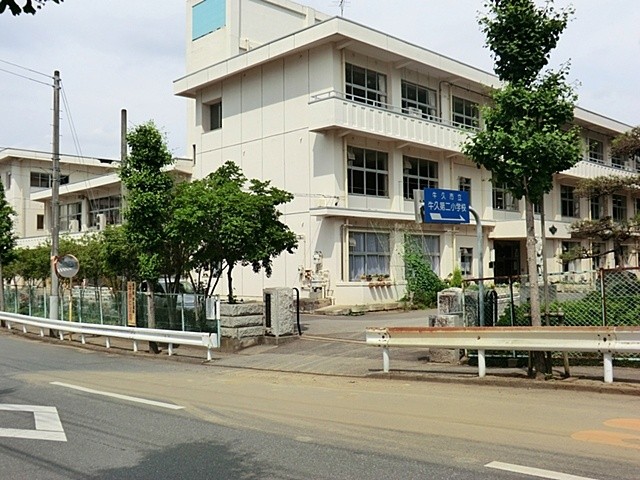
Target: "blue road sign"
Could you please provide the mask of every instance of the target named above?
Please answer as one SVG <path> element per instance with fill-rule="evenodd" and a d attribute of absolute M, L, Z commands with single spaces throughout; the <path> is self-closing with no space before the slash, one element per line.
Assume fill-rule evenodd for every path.
<path fill-rule="evenodd" d="M 455 190 L 424 188 L 423 222 L 428 223 L 447 223 L 452 224 L 469 223 L 470 219 L 469 214 L 469 192 Z"/>

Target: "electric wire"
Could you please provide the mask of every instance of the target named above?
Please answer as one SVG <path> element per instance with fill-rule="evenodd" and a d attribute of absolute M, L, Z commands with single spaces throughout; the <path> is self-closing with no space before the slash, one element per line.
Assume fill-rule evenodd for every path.
<path fill-rule="evenodd" d="M 34 78 L 11 71 L 6 69 L 0 68 L 0 71 L 4 72 L 8 74 L 16 76 L 30 81 L 50 87 L 52 87 L 52 84 L 41 81 Z"/>
<path fill-rule="evenodd" d="M 53 79 L 53 76 L 50 75 L 39 71 L 35 70 L 4 60 L 0 59 L 0 63 L 4 63 L 24 70 L 41 75 L 50 79 Z"/>

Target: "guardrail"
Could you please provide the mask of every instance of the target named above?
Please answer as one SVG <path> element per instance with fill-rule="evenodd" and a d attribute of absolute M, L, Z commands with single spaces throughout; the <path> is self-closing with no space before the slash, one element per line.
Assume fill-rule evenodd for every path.
<path fill-rule="evenodd" d="M 366 331 L 366 344 L 383 347 L 383 371 L 389 373 L 389 347 L 417 347 L 451 349 L 466 349 L 478 351 L 478 362 L 479 376 L 483 378 L 486 374 L 485 350 L 526 351 L 596 352 L 602 354 L 604 359 L 604 382 L 613 383 L 613 354 L 628 353 L 640 353 L 640 327 L 471 327 L 467 328 L 409 327 L 368 327 Z"/>
<path fill-rule="evenodd" d="M 120 338 L 132 340 L 134 353 L 138 351 L 138 341 L 146 341 L 164 343 L 168 343 L 168 354 L 173 355 L 173 345 L 182 345 L 201 346 L 207 348 L 207 360 L 211 361 L 211 349 L 220 347 L 219 334 L 202 332 L 191 332 L 107 325 L 63 321 L 3 312 L 0 312 L 0 319 L 6 323 L 8 330 L 12 329 L 13 324 L 22 325 L 23 333 L 28 333 L 27 326 L 38 328 L 40 336 L 44 336 L 44 329 L 50 329 L 56 331 L 60 339 L 64 341 L 64 332 L 80 334 L 81 342 L 85 345 L 85 337 L 89 335 L 105 337 L 105 347 L 110 348 L 110 338 Z"/>

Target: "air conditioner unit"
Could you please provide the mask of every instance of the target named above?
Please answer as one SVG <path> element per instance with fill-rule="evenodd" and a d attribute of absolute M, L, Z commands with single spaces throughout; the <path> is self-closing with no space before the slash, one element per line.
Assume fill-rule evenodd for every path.
<path fill-rule="evenodd" d="M 98 214 L 96 215 L 97 221 L 97 226 L 98 230 L 103 230 L 106 228 L 107 222 L 106 214 Z"/>
<path fill-rule="evenodd" d="M 69 231 L 72 232 L 79 232 L 80 228 L 79 221 L 76 219 L 72 219 L 74 220 L 70 220 L 69 225 Z"/>
<path fill-rule="evenodd" d="M 423 114 L 422 110 L 420 108 L 414 107 L 408 107 L 407 110 L 408 115 L 411 116 L 415 117 L 422 118 Z"/>

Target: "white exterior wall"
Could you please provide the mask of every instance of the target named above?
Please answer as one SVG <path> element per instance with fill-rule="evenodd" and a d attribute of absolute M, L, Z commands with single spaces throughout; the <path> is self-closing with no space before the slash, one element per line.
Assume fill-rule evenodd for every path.
<path fill-rule="evenodd" d="M 215 47 L 188 47 L 188 65 L 206 69 L 197 73 L 191 67 L 186 78 L 177 81 L 177 93 L 195 99 L 190 104 L 189 143 L 195 146 L 194 178 L 202 178 L 230 159 L 238 164 L 248 178 L 270 179 L 274 185 L 295 194 L 292 202 L 282 207 L 283 219 L 298 236 L 300 245 L 294 254 L 283 254 L 274 261 L 274 275 L 268 279 L 247 269 L 237 269 L 234 281 L 237 296 L 262 297 L 262 288 L 275 286 L 308 287 L 304 274 L 318 270 L 327 281 L 325 292 L 339 304 L 378 303 L 399 300 L 405 292 L 401 247 L 405 231 L 417 231 L 440 237 L 440 276 L 447 277 L 459 263 L 460 247 L 474 250 L 472 277 L 478 274 L 476 225 L 416 225 L 413 221 L 414 203 L 403 199 L 403 154 L 438 162 L 438 188 L 457 190 L 459 177 L 471 178 L 471 205 L 480 213 L 484 228 L 484 277 L 492 277 L 493 241 L 520 242 L 520 269 L 526 269 L 524 210 L 523 200 L 517 213 L 493 209 L 491 173 L 478 168 L 459 153 L 466 133 L 450 126 L 452 95 L 482 104 L 488 101 L 485 93 L 491 77 L 389 37 L 380 40 L 385 46 L 375 46 L 382 34 L 335 19 L 337 31 L 353 31 L 357 39 L 311 40 L 307 49 L 300 46 L 314 35 L 306 31 L 295 36 L 281 37 L 287 31 L 295 31 L 314 22 L 299 9 L 282 8 L 275 0 L 228 0 L 228 25 L 238 25 L 242 38 L 250 38 L 248 53 L 223 61 Z M 390 286 L 370 288 L 366 282 L 348 280 L 348 231 L 388 231 L 391 237 Z M 575 219 L 560 216 L 560 184 L 574 185 L 578 179 L 622 171 L 584 161 L 556 177 L 554 190 L 545 197 L 546 227 L 556 227 L 556 234 L 547 233 L 547 266 L 550 272 L 562 272 L 562 265 L 557 259 L 564 241 L 570 239 L 569 226 Z M 347 146 L 363 147 L 388 153 L 388 198 L 347 194 Z M 345 100 L 344 63 L 365 67 L 387 75 L 387 107 L 379 108 Z M 428 87 L 438 92 L 438 112 L 443 124 L 408 117 L 400 112 L 402 79 Z M 578 121 L 586 130 L 584 136 L 603 140 L 607 150 L 611 138 L 626 129 L 623 125 L 588 112 L 578 111 Z M 208 132 L 203 126 L 204 105 L 222 99 L 223 128 Z M 588 200 L 581 200 L 581 212 L 589 213 Z M 322 252 L 321 266 L 313 262 L 315 252 Z M 590 268 L 590 259 L 578 262 L 583 269 Z M 216 32 L 205 42 L 215 42 L 221 32 Z M 634 201 L 629 198 L 628 210 L 633 213 Z M 271 26 L 281 24 L 280 35 Z M 402 52 L 406 60 L 398 60 L 398 52 Z M 601 133 L 592 132 L 594 124 Z M 264 42 L 266 46 L 251 50 Z"/>

